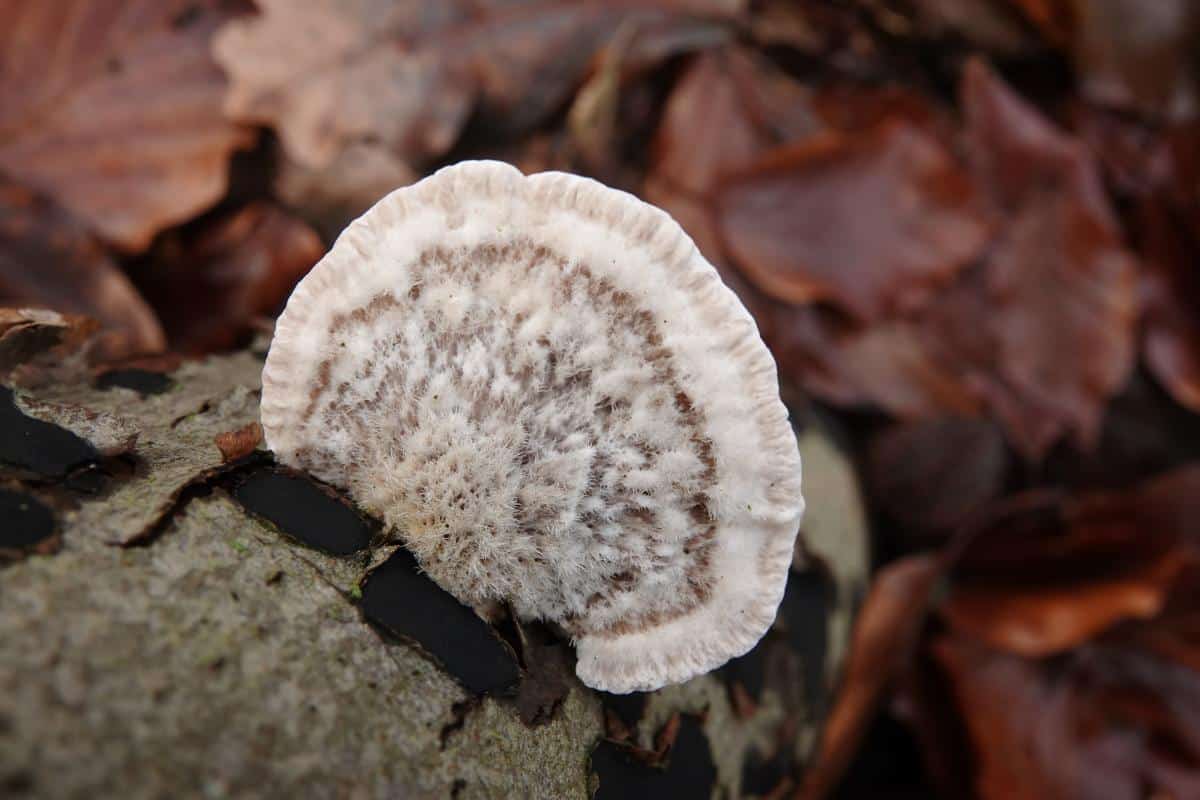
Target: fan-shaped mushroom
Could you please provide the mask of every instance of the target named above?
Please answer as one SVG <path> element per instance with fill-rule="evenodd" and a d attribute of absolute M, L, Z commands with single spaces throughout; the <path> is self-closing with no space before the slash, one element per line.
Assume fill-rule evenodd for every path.
<path fill-rule="evenodd" d="M 699 675 L 750 649 L 770 626 L 781 598 L 803 507 L 798 448 L 778 392 L 775 365 L 746 310 L 667 213 L 586 178 L 554 172 L 525 176 L 507 164 L 480 161 L 457 164 L 389 195 L 347 228 L 327 255 L 297 287 L 280 319 L 263 374 L 262 419 L 267 442 L 279 460 L 348 490 L 363 507 L 379 516 L 441 586 L 469 605 L 506 601 L 519 616 L 553 621 L 575 638 L 580 678 L 592 687 L 618 692 L 651 689 Z"/>

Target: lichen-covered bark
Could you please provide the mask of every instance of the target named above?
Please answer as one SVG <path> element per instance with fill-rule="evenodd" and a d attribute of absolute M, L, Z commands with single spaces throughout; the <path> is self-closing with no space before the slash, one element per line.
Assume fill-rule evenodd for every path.
<path fill-rule="evenodd" d="M 215 437 L 256 419 L 259 358 L 243 353 L 182 366 L 165 393 L 145 395 L 124 388 L 99 389 L 84 381 L 16 391 L 21 412 L 69 429 L 93 444 L 101 458 L 86 468 L 103 476 L 78 491 L 68 478 L 37 476 L 0 466 L 0 482 L 53 507 L 61 547 L 49 555 L 30 553 L 0 568 L 0 795 L 50 797 L 526 797 L 587 798 L 606 779 L 590 766 L 593 748 L 613 731 L 612 699 L 591 691 L 570 676 L 566 694 L 533 724 L 522 721 L 518 690 L 477 698 L 417 643 L 400 642 L 368 622 L 360 606 L 362 581 L 390 552 L 371 548 L 340 558 L 307 546 L 244 509 L 228 490 L 229 471 L 249 467 L 224 461 Z M 747 655 L 766 664 L 761 687 L 739 688 L 732 669 L 647 695 L 626 742 L 648 751 L 676 713 L 699 719 L 715 766 L 714 797 L 742 797 L 747 767 L 787 748 L 786 772 L 802 763 L 821 720 L 820 703 L 788 686 L 795 669 L 776 665 L 791 635 L 780 632 L 767 656 Z M 810 516 L 805 535 L 831 581 L 824 653 L 798 655 L 819 660 L 826 684 L 841 661 L 844 633 L 865 569 L 864 528 L 852 508 L 847 516 Z M 851 478 L 815 459 L 805 473 L 829 469 L 833 488 Z M 853 505 L 853 486 L 836 489 Z M 809 426 L 805 438 L 824 435 Z"/>
<path fill-rule="evenodd" d="M 312 562 L 222 496 L 192 500 L 150 547 L 69 552 L 16 564 L 3 577 L 3 612 L 0 616 L 0 712 L 6 720 L 2 768 L 9 781 L 24 774 L 39 795 L 153 797 L 178 796 L 191 786 L 219 796 L 446 796 L 457 778 L 466 780 L 462 796 L 582 796 L 585 792 L 587 751 L 601 727 L 598 702 L 577 693 L 549 725 L 527 730 L 512 714 L 488 699 L 442 747 L 441 732 L 454 721 L 453 705 L 467 699 L 455 681 L 410 648 L 382 640 Z"/>

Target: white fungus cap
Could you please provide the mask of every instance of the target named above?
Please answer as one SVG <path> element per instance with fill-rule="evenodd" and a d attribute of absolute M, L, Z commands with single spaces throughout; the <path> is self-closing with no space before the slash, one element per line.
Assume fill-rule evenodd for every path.
<path fill-rule="evenodd" d="M 613 692 L 651 690 L 704 673 L 749 650 L 770 627 L 780 603 L 803 509 L 799 451 L 777 387 L 776 367 L 749 314 L 678 225 L 663 211 L 592 180 L 554 171 L 526 176 L 506 163 L 463 162 L 388 195 L 346 229 L 331 250 L 297 287 L 279 321 L 263 374 L 262 421 L 267 442 L 280 461 L 345 489 L 405 544 L 433 579 L 468 605 L 507 602 L 519 616 L 556 622 L 575 639 L 578 675 L 588 686 Z"/>

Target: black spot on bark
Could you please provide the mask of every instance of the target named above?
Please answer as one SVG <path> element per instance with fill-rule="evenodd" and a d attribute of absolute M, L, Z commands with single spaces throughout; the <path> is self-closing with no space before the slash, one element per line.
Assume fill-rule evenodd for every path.
<path fill-rule="evenodd" d="M 716 780 L 716 770 L 707 739 L 702 730 L 698 719 L 688 716 L 683 719 L 665 768 L 652 766 L 639 759 L 634 748 L 606 740 L 601 742 L 592 753 L 591 766 L 599 779 L 599 787 L 594 800 L 637 800 L 644 798 L 656 800 L 706 798 L 710 796 Z"/>
<path fill-rule="evenodd" d="M 509 687 L 519 679 L 520 673 L 514 654 L 484 620 L 419 571 L 415 558 L 407 550 L 401 549 L 369 574 L 363 586 L 361 605 L 363 612 L 368 619 L 392 634 L 416 642 L 473 693 L 495 692 Z"/>
<path fill-rule="evenodd" d="M 370 523 L 346 503 L 339 500 L 313 481 L 301 476 L 266 468 L 258 468 L 236 483 L 232 491 L 233 497 L 248 511 L 269 521 L 286 534 L 310 546 L 336 556 L 346 556 L 364 549 L 370 544 L 373 532 Z"/>
<path fill-rule="evenodd" d="M 23 492 L 0 489 L 0 549 L 21 550 L 35 546 L 54 535 L 55 521 L 51 510 L 31 495 Z"/>
<path fill-rule="evenodd" d="M 97 377 L 95 384 L 97 388 L 105 390 L 117 387 L 121 387 L 133 390 L 143 396 L 161 394 L 166 392 L 174 386 L 174 381 L 168 376 L 163 373 L 134 368 L 118 368 L 103 373 Z"/>
<path fill-rule="evenodd" d="M 519 716 L 525 724 L 531 727 L 547 723 L 552 720 L 569 693 L 574 671 L 574 658 L 568 645 L 559 640 L 547 626 L 536 623 L 521 623 L 518 632 L 518 645 L 524 670 L 517 692 L 515 703 Z"/>
<path fill-rule="evenodd" d="M 99 454 L 87 441 L 56 425 L 26 416 L 16 405 L 11 388 L 0 386 L 0 462 L 45 477 L 61 477 L 76 467 L 99 459 Z"/>
<path fill-rule="evenodd" d="M 113 474 L 99 464 L 88 464 L 67 476 L 63 484 L 66 488 L 75 493 L 92 496 L 101 494 L 113 484 Z M 131 471 L 133 467 L 126 467 L 126 471 Z M 106 465 L 116 462 L 115 458 Z"/>
<path fill-rule="evenodd" d="M 24 771 L 19 771 L 0 777 L 0 795 L 13 797 L 20 796 L 32 796 L 34 791 L 34 781 L 31 773 Z"/>

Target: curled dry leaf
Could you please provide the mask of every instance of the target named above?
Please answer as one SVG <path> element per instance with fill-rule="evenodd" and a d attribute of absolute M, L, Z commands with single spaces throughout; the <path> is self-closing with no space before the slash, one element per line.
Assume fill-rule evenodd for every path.
<path fill-rule="evenodd" d="M 1157 117 L 1184 118 L 1194 116 L 1200 109 L 1200 70 L 1195 57 L 1197 39 L 1200 35 L 1200 6 L 1190 0 L 1158 0 L 1148 3 L 1137 0 L 1070 0 L 1077 21 L 1071 51 L 1084 95 L 1096 102 Z"/>
<path fill-rule="evenodd" d="M 730 257 L 761 292 L 743 292 L 784 368 L 812 392 L 840 404 L 871 404 L 903 418 L 976 413 L 987 407 L 1023 456 L 1038 460 L 1061 436 L 1070 435 L 1083 449 L 1094 445 L 1106 401 L 1122 386 L 1132 367 L 1136 311 L 1135 262 L 1122 243 L 1094 161 L 1082 144 L 1051 125 L 980 62 L 969 64 L 963 83 L 969 172 L 960 168 L 944 147 L 939 118 L 903 104 L 867 135 L 825 134 L 764 156 L 744 174 L 722 183 L 717 204 L 722 241 L 706 245 Z M 823 300 L 851 314 L 858 322 L 788 304 Z M 828 124 L 839 125 L 820 101 L 812 106 Z M 955 198 L 973 198 L 978 205 L 964 208 Z M 695 215 L 700 228 L 706 213 L 701 205 Z"/>
<path fill-rule="evenodd" d="M 806 88 L 773 69 L 754 54 L 737 47 L 703 53 L 693 60 L 667 100 L 653 146 L 653 179 L 694 195 L 704 195 L 716 186 L 719 178 L 732 171 L 745 168 L 773 144 L 817 132 L 823 127 L 809 108 Z"/>
<path fill-rule="evenodd" d="M 1129 220 L 1144 261 L 1139 275 L 1142 309 L 1142 356 L 1148 368 L 1179 404 L 1194 412 L 1200 410 L 1200 275 L 1194 267 L 1200 257 L 1200 136 L 1200 123 L 1174 125 L 1158 133 L 1116 115 L 1086 110 L 1078 115 L 1083 133 L 1102 156 L 1112 178 L 1125 195 L 1132 210 Z"/>
<path fill-rule="evenodd" d="M 1041 657 L 1064 652 L 1129 619 L 1151 619 L 1162 612 L 1180 575 L 1198 559 L 1197 539 L 1189 527 L 1200 509 L 1200 466 L 1180 468 L 1126 492 L 1087 494 L 981 531 L 967 548 L 954 572 L 953 588 L 940 611 L 948 623 L 958 633 L 1020 656 Z"/>
<path fill-rule="evenodd" d="M 1059 661 L 1038 661 L 992 650 L 966 639 L 945 636 L 935 642 L 931 650 L 947 677 L 956 708 L 966 727 L 968 745 L 974 757 L 974 791 L 984 800 L 1019 797 L 1059 798 L 1094 797 L 1132 799 L 1148 797 L 1193 798 L 1200 793 L 1200 676 L 1197 672 L 1143 650 L 1102 644 L 1087 645 Z"/>
<path fill-rule="evenodd" d="M 270 204 L 253 204 L 192 232 L 178 234 L 164 240 L 148 261 L 135 270 L 134 279 L 164 320 L 172 347 L 184 353 L 204 353 L 233 347 L 249 332 L 254 319 L 277 312 L 297 282 L 325 252 L 323 241 L 306 224 Z"/>
<path fill-rule="evenodd" d="M 657 101 L 648 96 L 638 79 L 670 58 L 684 53 L 712 49 L 732 38 L 732 26 L 716 21 L 706 24 L 698 18 L 683 25 L 669 18 L 654 23 L 632 16 L 616 28 L 608 42 L 597 52 L 590 75 L 576 93 L 567 114 L 566 125 L 575 158 L 591 177 L 616 185 L 629 182 L 634 173 L 621 157 L 632 143 L 630 133 L 646 128 L 645 118 L 658 116 Z"/>
<path fill-rule="evenodd" d="M 1105 167 L 1106 175 L 1131 211 L 1126 218 L 1143 261 L 1138 280 L 1142 315 L 1142 356 L 1147 367 L 1181 406 L 1200 412 L 1200 275 L 1195 268 L 1200 249 L 1200 123 L 1176 124 L 1160 129 L 1112 112 L 1080 105 L 1073 114 L 1076 127 Z"/>
<path fill-rule="evenodd" d="M 309 168 L 283 155 L 274 188 L 283 203 L 317 228 L 326 239 L 332 241 L 349 223 L 390 191 L 413 182 L 419 177 L 410 167 L 382 146 L 374 144 L 350 144 L 327 167 Z"/>
<path fill-rule="evenodd" d="M 493 133 L 525 131 L 562 106 L 585 72 L 594 53 L 623 22 L 633 17 L 651 22 L 677 18 L 682 22 L 690 13 L 730 16 L 741 4 L 730 0 L 659 0 L 655 2 L 584 2 L 561 0 L 516 3 L 508 1 L 382 4 L 361 0 L 348 4 L 334 0 L 260 0 L 261 15 L 232 22 L 217 36 L 213 51 L 234 82 L 225 107 L 235 119 L 275 126 L 290 157 L 311 169 L 330 165 L 344 148 L 355 143 L 379 143 L 406 161 L 425 161 L 444 154 L 455 142 L 469 115 L 478 113 Z"/>
<path fill-rule="evenodd" d="M 940 35 L 950 32 L 958 34 L 974 45 L 991 51 L 1015 55 L 1029 52 L 1035 45 L 1034 37 L 1021 22 L 1020 16 L 1010 5 L 994 0 L 917 0 L 915 5 L 919 30 L 927 34 Z"/>
<path fill-rule="evenodd" d="M 0 304 L 41 307 L 91 317 L 99 321 L 104 328 L 97 341 L 98 354 L 107 358 L 163 349 L 166 340 L 156 318 L 129 281 L 103 249 L 72 216 L 46 199 L 18 185 L 0 179 Z"/>
<path fill-rule="evenodd" d="M 1122 386 L 1133 364 L 1136 262 L 1123 245 L 1095 163 L 1083 144 L 1056 129 L 979 60 L 968 63 L 961 88 L 967 121 L 966 138 L 975 172 L 986 187 L 995 211 L 1006 220 L 987 267 L 985 293 L 991 311 L 988 327 L 995 343 L 995 363 L 985 389 L 996 414 L 1003 420 L 1017 448 L 1030 458 L 1040 458 L 1057 438 L 1067 432 L 1085 449 L 1094 445 L 1105 401 Z"/>
<path fill-rule="evenodd" d="M 46 0 L 32 3 L 12 2 L 0 5 L 0 169 L 50 195 L 104 238 L 128 250 L 142 250 L 159 230 L 187 218 L 216 201 L 226 189 L 226 164 L 232 151 L 247 142 L 246 135 L 221 115 L 226 80 L 209 55 L 209 41 L 215 27 L 230 16 L 220 0 Z"/>
<path fill-rule="evenodd" d="M 872 717 L 890 684 L 907 665 L 922 630 L 932 590 L 942 571 L 942 562 L 934 556 L 910 556 L 883 569 L 876 575 L 870 591 L 856 619 L 844 676 L 833 706 L 826 720 L 815 759 L 805 774 L 804 784 L 798 796 L 802 800 L 817 800 L 827 796 L 849 764 Z"/>
<path fill-rule="evenodd" d="M 800 368 L 802 383 L 812 391 L 834 402 L 849 405 L 877 406 L 902 419 L 914 419 L 944 414 L 968 416 L 980 412 L 981 404 L 978 394 L 964 378 L 961 367 L 945 350 L 952 342 L 938 341 L 927 320 L 898 319 L 886 321 L 864 329 L 849 328 L 831 319 L 831 315 L 811 312 L 800 315 L 790 310 L 779 314 L 783 316 L 780 346 L 793 369 Z"/>
<path fill-rule="evenodd" d="M 93 333 L 96 327 L 95 321 L 79 317 L 64 315 L 47 309 L 29 308 L 0 308 L 0 377 L 6 377 L 13 369 L 39 355 L 62 345 L 77 346 Z"/>
<path fill-rule="evenodd" d="M 1021 12 L 1028 21 L 1032 23 L 1048 42 L 1060 45 L 1065 44 L 1069 41 L 1075 29 L 1074 0 L 1001 0 L 1001 2 L 1007 2 Z"/>
<path fill-rule="evenodd" d="M 699 54 L 690 63 L 667 100 L 653 143 L 651 171 L 643 188 L 643 196 L 671 213 L 692 237 L 703 254 L 716 266 L 723 279 L 751 309 L 761 329 L 765 327 L 768 307 L 773 304 L 730 267 L 718 235 L 708 196 L 725 174 L 745 168 L 774 144 L 821 130 L 822 125 L 809 108 L 807 89 L 748 50 L 731 47 Z"/>
<path fill-rule="evenodd" d="M 1063 433 L 1069 433 L 1082 448 L 1090 449 L 1096 441 L 1106 401 L 1123 385 L 1134 362 L 1134 327 L 1137 312 L 1134 261 L 1095 220 L 1075 196 L 1045 196 L 1029 202 L 1012 221 L 988 265 L 988 298 L 995 304 L 991 327 L 998 347 L 996 373 L 987 390 L 995 413 L 1006 425 L 1015 445 L 1030 458 L 1040 458 Z"/>
<path fill-rule="evenodd" d="M 1178 403 L 1194 412 L 1200 412 L 1200 277 L 1195 268 L 1200 246 L 1197 232 L 1170 219 L 1169 212 L 1153 200 L 1146 200 L 1138 212 L 1144 237 L 1148 240 L 1142 243 L 1147 255 L 1146 267 L 1139 276 L 1143 310 L 1143 357 L 1147 366 Z"/>
<path fill-rule="evenodd" d="M 820 137 L 773 154 L 724 185 L 718 197 L 720 231 L 736 264 L 768 295 L 793 304 L 827 300 L 868 321 L 894 310 L 921 306 L 933 289 L 944 284 L 981 253 L 988 236 L 987 224 L 976 206 L 973 187 L 965 173 L 937 142 L 907 122 L 885 125 L 864 138 Z"/>
<path fill-rule="evenodd" d="M 871 441 L 867 463 L 868 485 L 875 503 L 908 531 L 927 536 L 945 536 L 967 521 L 973 513 L 999 497 L 1004 488 L 1008 467 L 1008 456 L 1002 434 L 990 420 L 974 417 L 945 416 L 899 424 L 886 429 Z"/>
<path fill-rule="evenodd" d="M 215 442 L 221 453 L 223 461 L 227 463 L 245 457 L 254 451 L 263 440 L 263 433 L 261 425 L 258 421 L 253 421 L 242 427 L 237 429 L 216 434 Z"/>

